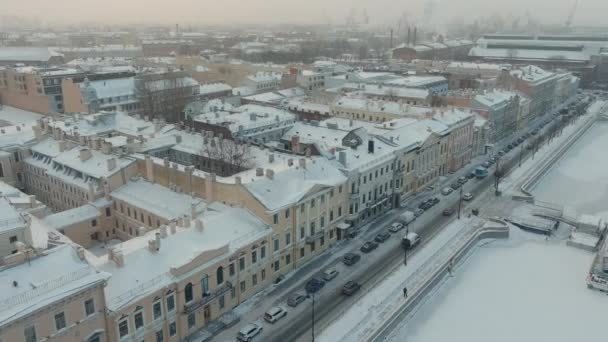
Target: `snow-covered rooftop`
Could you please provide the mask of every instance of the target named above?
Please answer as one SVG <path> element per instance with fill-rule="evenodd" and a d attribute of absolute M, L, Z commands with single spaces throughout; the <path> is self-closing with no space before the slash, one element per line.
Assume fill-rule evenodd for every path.
<path fill-rule="evenodd" d="M 0 47 L 0 61 L 10 61 L 33 62 L 48 62 L 51 57 L 64 56 L 53 49 L 46 47 Z"/>
<path fill-rule="evenodd" d="M 28 315 L 37 310 L 55 303 L 59 303 L 62 299 L 75 293 L 80 292 L 85 288 L 95 286 L 108 279 L 109 274 L 97 271 L 85 261 L 79 258 L 73 245 L 63 245 L 47 251 L 47 255 L 43 255 L 32 259 L 29 262 L 10 267 L 0 268 L 0 274 L 3 281 L 0 281 L 0 326 L 18 320 L 23 316 Z M 18 286 L 13 285 L 14 280 Z"/>
<path fill-rule="evenodd" d="M 199 231 L 193 222 L 190 228 L 178 227 L 175 234 L 168 233 L 168 237 L 161 239 L 160 249 L 154 253 L 148 250 L 148 240 L 153 239 L 157 230 L 151 231 L 142 236 L 131 239 L 115 246 L 124 256 L 124 267 L 119 267 L 112 261 L 108 261 L 106 256 L 96 257 L 91 254 L 86 255 L 90 262 L 101 270 L 112 274 L 105 289 L 109 309 L 115 310 L 173 282 L 180 280 L 180 276 L 174 276 L 171 272 L 171 268 L 178 268 L 187 264 L 195 258 L 206 252 L 217 253 L 216 257 L 206 263 L 196 266 L 200 269 L 207 267 L 218 258 L 224 258 L 246 245 L 259 240 L 272 233 L 266 224 L 244 209 L 231 207 L 218 203 L 211 203 L 205 212 L 197 216 L 203 221 L 203 232 Z"/>
<path fill-rule="evenodd" d="M 477 95 L 474 97 L 475 101 L 487 107 L 492 108 L 501 107 L 509 103 L 517 94 L 513 92 L 505 90 L 495 89 L 494 90 L 486 93 Z"/>
<path fill-rule="evenodd" d="M 113 98 L 125 96 L 135 96 L 135 84 L 134 77 L 128 77 L 126 78 L 121 78 L 83 82 L 79 84 L 81 89 L 84 89 L 86 87 L 90 87 L 95 90 L 98 99 L 102 99 Z"/>
<path fill-rule="evenodd" d="M 110 194 L 114 198 L 123 201 L 167 220 L 171 220 L 190 213 L 192 206 L 199 207 L 204 204 L 204 200 L 182 193 L 176 192 L 156 183 L 151 183 L 146 180 L 141 178 L 131 180 L 126 184 L 115 190 Z"/>
<path fill-rule="evenodd" d="M 368 84 L 348 83 L 340 87 L 343 89 L 353 91 L 370 96 L 388 96 L 396 98 L 414 98 L 424 100 L 428 99 L 430 92 L 426 89 L 409 88 L 397 86 L 386 86 L 378 84 Z"/>
<path fill-rule="evenodd" d="M 9 125 L 14 125 L 26 123 L 32 123 L 43 116 L 43 115 L 25 110 L 5 105 L 1 105 L 0 108 L 0 126 L 6 126 L 2 123 L 6 123 Z"/>
<path fill-rule="evenodd" d="M 97 218 L 99 214 L 99 210 L 94 206 L 90 204 L 87 204 L 82 206 L 70 209 L 60 212 L 49 215 L 43 218 L 42 221 L 49 227 L 53 229 L 59 229 L 78 223 L 86 221 L 90 221 Z"/>
<path fill-rule="evenodd" d="M 366 99 L 367 98 L 350 97 L 344 96 L 337 99 L 333 106 L 336 108 L 345 108 L 357 110 L 363 110 L 376 113 L 383 113 L 406 117 L 421 117 L 430 112 L 433 109 L 426 107 L 416 106 L 390 101 L 381 101 Z"/>
<path fill-rule="evenodd" d="M 200 94 L 204 96 L 204 95 L 218 93 L 218 92 L 231 91 L 232 87 L 229 85 L 225 83 L 221 82 L 214 82 L 216 83 L 211 83 L 201 84 L 200 87 Z"/>
<path fill-rule="evenodd" d="M 442 76 L 408 76 L 410 77 L 405 77 L 387 81 L 385 84 L 389 85 L 407 87 L 413 87 L 411 88 L 421 87 L 432 84 L 443 82 L 447 82 L 446 78 Z"/>
<path fill-rule="evenodd" d="M 198 115 L 192 120 L 205 123 L 224 126 L 230 129 L 231 132 L 235 133 L 242 129 L 249 129 L 272 125 L 281 125 L 286 123 L 295 121 L 296 115 L 283 110 L 271 107 L 249 104 L 235 108 L 233 112 L 212 112 Z"/>

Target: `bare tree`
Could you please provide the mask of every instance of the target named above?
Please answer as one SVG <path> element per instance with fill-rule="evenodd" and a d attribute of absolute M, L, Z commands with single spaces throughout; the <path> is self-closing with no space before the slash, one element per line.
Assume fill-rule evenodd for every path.
<path fill-rule="evenodd" d="M 207 158 L 209 162 L 204 164 L 209 165 L 205 171 L 212 172 L 222 176 L 230 176 L 247 169 L 251 167 L 251 150 L 249 145 L 228 139 L 213 138 L 207 143 L 202 145 L 201 152 L 203 158 Z"/>
<path fill-rule="evenodd" d="M 189 76 L 183 72 L 170 72 L 161 74 L 148 74 L 137 76 L 135 83 L 135 92 L 142 108 L 143 113 L 153 118 L 163 118 L 169 122 L 177 122 L 182 119 L 184 107 L 193 100 L 193 85 L 187 82 Z"/>

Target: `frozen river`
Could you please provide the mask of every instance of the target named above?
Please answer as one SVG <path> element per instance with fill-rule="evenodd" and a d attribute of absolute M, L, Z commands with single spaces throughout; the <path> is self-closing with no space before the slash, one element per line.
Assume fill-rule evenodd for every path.
<path fill-rule="evenodd" d="M 599 122 L 595 124 L 577 141 L 571 147 L 545 176 L 541 179 L 532 192 L 539 200 L 571 206 L 580 213 L 595 214 L 608 214 L 608 153 L 608 123 Z"/>
<path fill-rule="evenodd" d="M 608 306 L 608 296 L 586 288 L 585 279 L 593 254 L 555 242 L 547 242 L 532 236 L 530 240 L 516 243 L 512 241 L 495 241 L 477 249 L 471 257 L 456 271 L 455 276 L 446 280 L 410 320 L 393 333 L 389 340 L 393 342 L 426 342 L 449 341 L 485 342 L 538 341 L 567 342 L 583 340 L 597 341 L 605 339 L 605 311 Z"/>

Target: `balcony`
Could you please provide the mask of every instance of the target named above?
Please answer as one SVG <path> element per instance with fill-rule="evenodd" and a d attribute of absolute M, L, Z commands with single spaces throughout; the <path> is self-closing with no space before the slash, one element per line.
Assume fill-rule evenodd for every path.
<path fill-rule="evenodd" d="M 184 305 L 184 314 L 188 314 L 195 311 L 200 308 L 208 304 L 222 295 L 228 292 L 232 289 L 232 284 L 228 281 L 226 281 L 221 285 L 214 291 L 204 296 L 200 299 L 196 300 Z"/>
<path fill-rule="evenodd" d="M 324 231 L 319 231 L 313 235 L 309 236 L 306 237 L 305 242 L 308 244 L 312 244 L 317 240 L 318 240 L 323 237 L 324 237 Z"/>

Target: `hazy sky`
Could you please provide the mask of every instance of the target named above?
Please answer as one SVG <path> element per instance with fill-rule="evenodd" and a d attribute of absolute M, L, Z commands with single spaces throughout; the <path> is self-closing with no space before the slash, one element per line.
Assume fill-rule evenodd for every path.
<path fill-rule="evenodd" d="M 0 0 L 0 13 L 35 18 L 44 22 L 49 19 L 67 23 L 93 20 L 98 22 L 119 23 L 202 23 L 218 24 L 245 23 L 326 23 L 330 21 L 335 24 L 344 22 L 346 16 L 352 8 L 360 15 L 365 9 L 373 22 L 388 26 L 393 25 L 401 14 L 406 11 L 415 19 L 421 20 L 427 2 L 432 1 L 436 3 L 433 13 L 434 21 L 440 23 L 450 17 L 491 14 L 497 12 L 523 16 L 528 12 L 535 18 L 548 23 L 564 22 L 575 2 L 574 0 Z M 574 23 L 588 25 L 603 25 L 608 11 L 608 0 L 580 0 Z"/>

